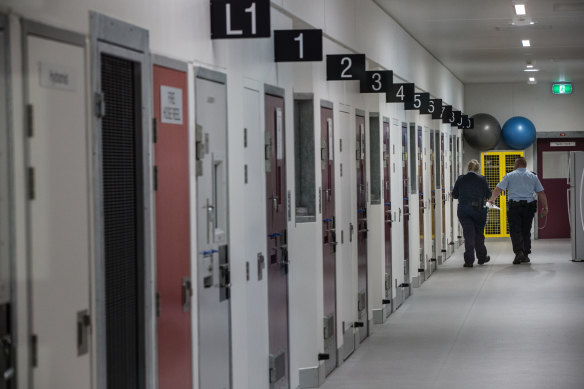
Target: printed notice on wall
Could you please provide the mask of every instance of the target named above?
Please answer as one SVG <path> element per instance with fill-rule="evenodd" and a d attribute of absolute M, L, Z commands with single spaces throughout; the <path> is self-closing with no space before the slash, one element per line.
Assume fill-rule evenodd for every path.
<path fill-rule="evenodd" d="M 182 125 L 183 123 L 183 110 L 182 105 L 183 101 L 182 96 L 182 89 L 161 85 L 161 122 L 164 123 Z"/>
<path fill-rule="evenodd" d="M 76 91 L 76 78 L 74 69 L 61 65 L 43 63 L 39 63 L 40 77 L 40 85 L 46 88 L 59 89 L 72 91 Z"/>

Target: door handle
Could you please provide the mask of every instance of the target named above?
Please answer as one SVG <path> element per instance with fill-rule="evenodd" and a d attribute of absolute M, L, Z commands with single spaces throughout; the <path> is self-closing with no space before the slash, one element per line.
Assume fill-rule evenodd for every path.
<path fill-rule="evenodd" d="M 89 330 L 91 322 L 90 316 L 88 310 L 77 311 L 77 355 L 80 356 L 87 354 L 89 350 Z"/>
<path fill-rule="evenodd" d="M 183 277 L 182 284 L 182 309 L 185 313 L 190 311 L 190 308 L 192 296 L 192 285 L 189 277 Z"/>

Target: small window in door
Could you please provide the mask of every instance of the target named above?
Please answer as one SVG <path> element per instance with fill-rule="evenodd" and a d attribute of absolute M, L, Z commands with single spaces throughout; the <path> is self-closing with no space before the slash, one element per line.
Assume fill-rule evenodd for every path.
<path fill-rule="evenodd" d="M 569 172 L 568 168 L 569 158 L 569 151 L 551 151 L 549 152 L 542 152 L 542 179 L 557 179 L 568 178 Z"/>

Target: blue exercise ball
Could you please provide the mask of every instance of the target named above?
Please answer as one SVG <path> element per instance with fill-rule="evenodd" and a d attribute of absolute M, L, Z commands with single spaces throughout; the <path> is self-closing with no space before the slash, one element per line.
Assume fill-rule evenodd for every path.
<path fill-rule="evenodd" d="M 519 116 L 515 116 L 507 120 L 503 126 L 502 132 L 502 136 L 506 144 L 512 149 L 521 150 L 528 148 L 536 139 L 536 129 L 533 123 L 527 118 Z"/>

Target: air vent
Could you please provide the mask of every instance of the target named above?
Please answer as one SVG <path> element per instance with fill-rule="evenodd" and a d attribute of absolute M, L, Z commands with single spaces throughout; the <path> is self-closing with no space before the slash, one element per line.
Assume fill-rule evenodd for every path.
<path fill-rule="evenodd" d="M 555 3 L 553 6 L 553 11 L 556 12 L 584 12 L 584 2 L 566 2 L 564 3 Z"/>

